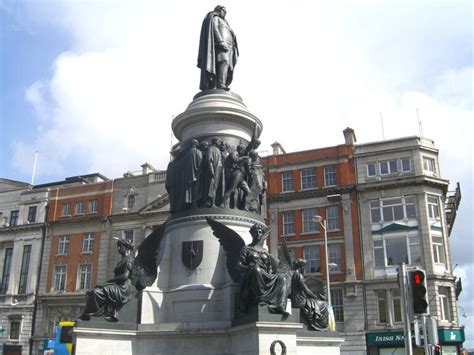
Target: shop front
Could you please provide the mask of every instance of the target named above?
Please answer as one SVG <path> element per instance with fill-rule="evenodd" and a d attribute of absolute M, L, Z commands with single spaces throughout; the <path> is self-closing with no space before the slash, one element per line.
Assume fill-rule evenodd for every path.
<path fill-rule="evenodd" d="M 370 355 L 405 355 L 404 344 L 405 344 L 404 333 L 401 331 L 394 331 L 392 332 L 371 332 L 366 334 L 366 338 L 368 353 Z M 439 329 L 438 332 L 439 343 L 441 346 L 443 355 L 455 355 L 460 354 L 460 350 L 465 338 L 464 337 L 464 328 L 458 329 Z M 416 347 L 414 344 L 414 339 L 412 335 L 413 351 L 413 355 L 424 355 L 424 349 Z"/>

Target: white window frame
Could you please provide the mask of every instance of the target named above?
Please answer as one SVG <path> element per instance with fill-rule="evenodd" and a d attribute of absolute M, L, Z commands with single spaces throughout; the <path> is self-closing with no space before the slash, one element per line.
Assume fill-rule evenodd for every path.
<path fill-rule="evenodd" d="M 426 172 L 428 172 L 433 175 L 436 175 L 437 171 L 436 166 L 436 161 L 434 158 L 430 157 L 423 157 L 423 170 Z"/>
<path fill-rule="evenodd" d="M 84 264 L 80 264 L 78 268 L 78 272 L 77 289 L 80 290 L 87 290 L 91 288 L 92 282 L 92 264 L 90 263 L 86 263 Z M 85 268 L 87 268 L 90 270 L 85 270 Z"/>
<path fill-rule="evenodd" d="M 309 168 L 307 169 L 303 169 L 300 171 L 301 185 L 301 190 L 309 190 L 316 189 L 317 187 L 317 182 L 316 169 L 314 168 Z M 310 173 L 307 176 L 306 173 Z M 302 175 L 305 174 L 305 176 Z"/>
<path fill-rule="evenodd" d="M 333 309 L 334 313 L 335 321 L 338 322 L 344 322 L 344 309 L 343 292 L 342 288 L 331 288 L 331 305 Z"/>
<path fill-rule="evenodd" d="M 415 195 L 405 195 L 403 196 L 397 196 L 385 198 L 384 199 L 372 200 L 369 201 L 369 207 L 371 216 L 371 220 L 372 224 L 375 224 L 383 222 L 391 222 L 404 220 L 417 219 L 416 204 L 416 200 Z M 403 215 L 401 219 L 395 218 L 395 208 L 402 206 L 402 211 Z M 384 213 L 384 209 L 391 209 L 392 213 L 393 219 L 388 219 L 388 214 Z M 377 209 L 380 217 L 378 221 L 374 220 L 374 213 Z M 409 208 L 413 208 L 414 214 L 408 215 Z M 390 203 L 390 201 L 400 199 L 400 203 Z"/>
<path fill-rule="evenodd" d="M 324 186 L 326 187 L 330 187 L 337 186 L 337 176 L 336 165 L 331 165 L 329 166 L 325 166 L 324 169 Z M 328 172 L 329 169 L 333 169 L 333 171 L 330 171 Z M 333 179 L 333 184 L 332 182 Z"/>
<path fill-rule="evenodd" d="M 396 159 L 389 159 L 391 160 L 380 161 L 379 163 L 379 167 L 380 175 L 384 176 L 385 175 L 395 174 L 399 172 L 398 165 L 398 160 Z M 385 173 L 383 173 L 383 169 L 381 165 L 386 164 L 387 172 Z"/>
<path fill-rule="evenodd" d="M 319 273 L 321 272 L 321 259 L 320 246 L 318 245 L 312 245 L 310 246 L 305 246 L 303 249 L 304 254 L 304 258 L 306 261 L 305 272 L 306 274 Z"/>
<path fill-rule="evenodd" d="M 411 159 L 409 158 L 401 158 L 400 160 L 401 172 L 406 173 L 411 172 L 412 170 L 411 164 L 412 166 Z M 405 170 L 404 165 L 404 161 L 408 162 L 408 168 L 409 169 Z"/>
<path fill-rule="evenodd" d="M 367 176 L 369 177 L 373 177 L 377 176 L 377 163 L 367 163 L 367 167 L 366 165 L 367 171 Z M 374 172 L 374 174 L 370 174 L 370 167 L 368 166 L 373 166 Z"/>
<path fill-rule="evenodd" d="M 451 315 L 450 300 L 450 291 L 448 287 L 443 287 L 439 286 L 438 289 L 438 296 L 437 294 L 440 310 L 439 314 L 440 316 L 440 320 L 443 321 L 451 321 L 452 317 Z"/>
<path fill-rule="evenodd" d="M 375 236 L 374 235 L 372 244 L 373 248 L 373 253 L 374 267 L 377 269 L 394 267 L 398 265 L 398 263 L 388 264 L 389 257 L 387 253 L 387 240 L 401 239 L 405 239 L 405 244 L 407 255 L 408 265 L 419 265 L 422 263 L 421 246 L 421 242 L 419 234 L 404 233 L 406 234 L 395 234 Z M 377 265 L 376 260 L 376 250 L 381 248 L 383 255 L 383 265 Z M 419 248 L 420 255 L 414 255 L 412 246 L 418 246 Z M 413 259 L 416 257 L 420 259 L 420 262 L 415 263 Z M 375 246 L 376 242 L 381 245 Z"/>
<path fill-rule="evenodd" d="M 76 201 L 75 209 L 75 213 L 76 215 L 80 215 L 84 214 L 84 206 L 83 201 L 78 201 L 77 203 Z"/>
<path fill-rule="evenodd" d="M 128 209 L 132 209 L 135 206 L 136 202 L 136 198 L 135 194 L 130 194 L 129 196 L 128 194 L 127 201 L 127 207 Z"/>
<path fill-rule="evenodd" d="M 91 254 L 93 253 L 94 245 L 94 234 L 90 232 L 88 233 L 84 233 L 83 236 L 82 250 L 82 254 Z"/>
<path fill-rule="evenodd" d="M 19 341 L 21 337 L 22 324 L 22 320 L 19 318 L 14 317 L 16 318 L 14 319 L 10 319 L 9 322 L 9 340 L 14 341 Z M 12 337 L 12 327 L 13 323 L 18 323 L 18 337 Z"/>
<path fill-rule="evenodd" d="M 97 213 L 97 199 L 92 199 L 94 200 L 89 200 L 88 205 L 88 214 Z"/>
<path fill-rule="evenodd" d="M 67 235 L 61 235 L 63 236 L 59 236 L 58 242 L 58 246 L 57 255 L 68 255 L 69 240 L 69 236 Z"/>
<path fill-rule="evenodd" d="M 385 289 L 377 289 L 379 290 L 375 290 L 377 302 L 377 322 L 380 324 L 384 324 L 389 323 L 389 316 L 387 306 L 387 290 Z M 382 311 L 384 311 L 384 318 L 386 319 L 382 319 L 381 314 L 382 316 Z M 384 309 L 382 310 L 381 305 Z"/>
<path fill-rule="evenodd" d="M 337 265 L 336 267 L 331 267 L 328 265 L 329 269 L 329 273 L 338 273 L 342 272 L 342 253 L 341 248 L 342 244 L 338 243 L 334 243 L 336 244 L 328 244 L 328 262 L 329 264 L 333 263 Z"/>
<path fill-rule="evenodd" d="M 338 204 L 333 206 L 330 206 L 326 207 L 326 227 L 328 232 L 331 231 L 339 231 L 340 229 L 340 222 L 341 224 L 340 217 L 340 213 Z M 336 214 L 332 215 L 330 211 L 336 211 Z"/>
<path fill-rule="evenodd" d="M 437 220 L 440 220 L 440 210 L 439 197 L 434 195 L 427 195 L 426 202 L 427 200 L 428 216 L 431 219 Z"/>
<path fill-rule="evenodd" d="M 69 203 L 65 203 L 64 205 L 63 203 L 63 207 L 62 214 L 64 216 L 70 216 L 71 214 L 71 204 Z"/>
<path fill-rule="evenodd" d="M 394 324 L 400 324 L 402 323 L 401 302 L 401 298 L 400 289 L 392 289 L 390 290 L 391 302 L 391 306 L 392 316 L 393 316 L 392 320 Z M 398 300 L 398 311 L 396 310 L 395 301 Z M 396 296 L 395 293 L 399 293 Z M 397 315 L 399 316 L 397 321 Z"/>
<path fill-rule="evenodd" d="M 283 235 L 286 236 L 291 236 L 295 235 L 295 211 L 283 211 L 282 214 Z M 287 230 L 291 224 L 291 231 L 287 231 Z M 291 217 L 291 218 L 288 217 L 292 216 Z"/>
<path fill-rule="evenodd" d="M 314 208 L 309 208 L 311 209 L 306 209 L 302 210 L 301 216 L 302 218 L 302 232 L 307 234 L 312 233 L 319 233 L 319 224 L 313 221 L 314 216 L 318 215 L 318 209 Z"/>
<path fill-rule="evenodd" d="M 294 192 L 294 186 L 293 171 L 284 171 L 286 172 L 282 172 L 281 177 L 282 175 L 282 192 Z"/>
<path fill-rule="evenodd" d="M 446 255 L 444 245 L 444 239 L 442 235 L 432 235 L 431 238 L 433 254 L 433 262 L 436 264 L 440 264 L 445 265 L 446 263 Z M 435 238 L 437 239 L 435 242 Z"/>
<path fill-rule="evenodd" d="M 66 288 L 67 269 L 67 265 L 56 265 L 55 268 L 53 283 L 53 290 L 58 291 L 64 291 Z M 60 288 L 62 284 L 63 288 Z"/>

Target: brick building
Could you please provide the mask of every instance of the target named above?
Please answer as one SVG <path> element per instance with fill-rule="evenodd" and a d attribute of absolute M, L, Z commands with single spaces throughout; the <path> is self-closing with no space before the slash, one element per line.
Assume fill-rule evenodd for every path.
<path fill-rule="evenodd" d="M 305 258 L 307 262 L 305 273 L 308 286 L 325 294 L 326 286 L 326 259 L 323 230 L 319 224 L 313 221 L 313 217 L 317 215 L 322 217 L 326 224 L 328 243 L 327 248 L 331 290 L 331 302 L 333 306 L 338 330 L 344 334 L 346 341 L 343 345 L 343 350 L 348 351 L 364 345 L 365 341 L 362 291 L 361 287 L 362 277 L 361 240 L 355 187 L 356 183 L 353 152 L 355 141 L 355 135 L 353 129 L 345 129 L 345 143 L 337 146 L 291 153 L 286 153 L 278 143 L 273 144 L 273 154 L 265 158 L 265 173 L 268 181 L 267 202 L 268 219 L 272 230 L 269 242 L 271 252 L 276 255 L 284 237 L 292 257 Z"/>

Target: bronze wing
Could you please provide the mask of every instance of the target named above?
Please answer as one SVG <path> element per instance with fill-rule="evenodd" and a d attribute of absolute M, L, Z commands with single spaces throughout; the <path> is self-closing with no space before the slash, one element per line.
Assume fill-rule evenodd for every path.
<path fill-rule="evenodd" d="M 219 222 L 211 218 L 206 217 L 207 222 L 213 230 L 213 234 L 217 237 L 220 243 L 224 249 L 226 254 L 226 266 L 230 276 L 234 282 L 238 282 L 240 278 L 241 273 L 237 270 L 237 264 L 239 260 L 241 250 L 245 243 L 238 233 Z"/>
<path fill-rule="evenodd" d="M 280 263 L 278 267 L 279 271 L 280 270 L 288 271 L 293 270 L 293 260 L 292 260 L 286 243 L 286 239 L 284 237 L 282 243 L 280 250 L 281 250 L 281 254 Z"/>
<path fill-rule="evenodd" d="M 160 245 L 166 226 L 166 222 L 154 230 L 150 235 L 145 238 L 138 248 L 138 252 L 134 260 L 134 267 L 132 281 L 138 291 L 143 290 L 146 286 L 151 286 L 157 277 L 157 266 L 158 268 L 157 258 L 159 253 Z"/>

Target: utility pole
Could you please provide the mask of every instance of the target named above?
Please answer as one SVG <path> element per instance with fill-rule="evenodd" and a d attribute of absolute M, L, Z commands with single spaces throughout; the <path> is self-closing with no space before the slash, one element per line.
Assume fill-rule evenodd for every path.
<path fill-rule="evenodd" d="M 405 355 L 412 355 L 413 353 L 412 348 L 412 344 L 410 324 L 410 320 L 408 315 L 407 302 L 407 281 L 406 268 L 405 263 L 399 263 L 399 276 L 401 292 L 401 301 L 402 319 L 404 327 L 404 331 Z"/>

